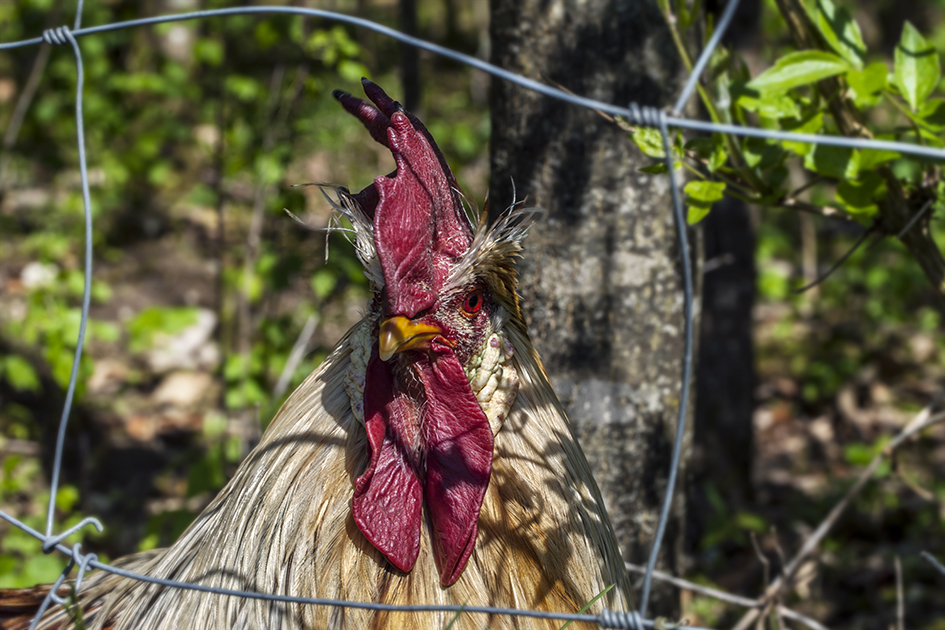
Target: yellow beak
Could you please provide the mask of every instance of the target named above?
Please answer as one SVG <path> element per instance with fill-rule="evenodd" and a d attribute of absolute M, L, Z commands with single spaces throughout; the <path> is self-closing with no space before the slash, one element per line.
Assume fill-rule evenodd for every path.
<path fill-rule="evenodd" d="M 380 325 L 379 342 L 379 355 L 382 361 L 386 361 L 398 352 L 406 350 L 423 348 L 434 337 L 443 333 L 441 329 L 432 325 L 415 322 L 403 316 L 395 316 L 383 320 Z"/>

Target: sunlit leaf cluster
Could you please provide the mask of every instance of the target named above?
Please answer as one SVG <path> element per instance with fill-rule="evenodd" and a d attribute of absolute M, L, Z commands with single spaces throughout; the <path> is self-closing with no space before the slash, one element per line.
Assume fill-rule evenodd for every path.
<path fill-rule="evenodd" d="M 833 108 L 840 100 L 852 105 L 862 130 L 860 136 L 888 140 L 901 140 L 934 147 L 945 147 L 941 134 L 945 127 L 945 103 L 938 85 L 941 77 L 940 54 L 912 23 L 905 22 L 891 65 L 870 54 L 859 26 L 846 7 L 833 5 L 832 0 L 811 0 L 804 5 L 824 48 L 791 50 L 776 58 L 770 67 L 752 77 L 745 62 L 733 51 L 719 47 L 709 63 L 707 83 L 699 89 L 703 105 L 714 122 L 734 123 L 806 134 L 844 135 Z M 812 181 L 833 186 L 836 204 L 827 213 L 837 211 L 864 221 L 873 217 L 887 194 L 887 181 L 875 170 L 902 158 L 897 152 L 873 149 L 857 150 L 786 140 L 772 140 L 716 135 L 693 138 L 674 151 L 677 161 L 696 179 L 713 186 L 691 184 L 687 189 L 688 221 L 693 224 L 705 217 L 712 204 L 720 199 L 718 191 L 761 206 L 797 207 L 800 192 L 809 186 L 793 184 L 788 176 L 790 162 L 797 162 Z M 931 195 L 940 180 L 940 168 L 926 162 L 899 179 L 906 196 Z M 654 130 L 638 129 L 631 136 L 647 157 L 662 158 L 662 146 Z M 679 28 L 688 21 L 675 14 L 692 12 L 685 2 L 663 4 L 685 59 L 689 58 Z M 656 165 L 640 169 L 651 174 L 666 171 Z M 828 80 L 831 92 L 825 96 L 822 82 Z"/>

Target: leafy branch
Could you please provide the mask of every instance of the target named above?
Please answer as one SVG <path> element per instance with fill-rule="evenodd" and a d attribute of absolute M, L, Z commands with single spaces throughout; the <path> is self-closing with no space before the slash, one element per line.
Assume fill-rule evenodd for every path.
<path fill-rule="evenodd" d="M 752 78 L 745 62 L 733 51 L 720 48 L 714 52 L 698 94 L 712 121 L 754 125 L 775 130 L 916 142 L 926 146 L 945 148 L 945 98 L 937 95 L 941 71 L 940 55 L 913 25 L 906 21 L 890 68 L 885 61 L 872 61 L 858 25 L 846 8 L 836 6 L 829 0 L 775 0 L 797 48 L 779 57 L 770 68 Z M 907 161 L 899 152 L 877 149 L 858 150 L 793 141 L 714 134 L 685 140 L 678 134 L 672 146 L 677 167 L 685 167 L 692 177 L 685 189 L 689 224 L 702 220 L 725 195 L 761 206 L 787 208 L 874 225 L 879 234 L 899 237 L 938 292 L 945 290 L 945 262 L 929 231 L 930 214 L 919 214 L 929 200 L 937 199 L 945 190 L 939 161 L 912 159 L 907 169 L 892 168 L 895 161 Z M 666 0 L 660 3 L 680 55 L 691 66 L 684 30 L 694 27 L 699 2 L 687 7 L 686 0 Z M 663 158 L 658 132 L 637 127 L 630 136 L 647 157 Z M 807 181 L 791 192 L 788 175 L 792 162 L 800 167 Z M 836 200 L 828 207 L 799 197 L 803 192 Z M 660 162 L 640 169 L 650 174 L 665 173 L 665 167 Z M 897 126 L 883 128 L 875 120 L 892 121 Z"/>

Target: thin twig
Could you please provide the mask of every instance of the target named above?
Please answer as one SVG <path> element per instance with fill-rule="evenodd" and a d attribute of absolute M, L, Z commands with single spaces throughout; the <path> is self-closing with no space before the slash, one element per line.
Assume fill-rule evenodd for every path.
<path fill-rule="evenodd" d="M 777 606 L 778 613 L 784 617 L 805 625 L 813 630 L 828 630 L 828 628 L 815 620 L 799 613 L 785 606 Z"/>
<path fill-rule="evenodd" d="M 935 494 L 929 490 L 921 486 L 907 474 L 902 468 L 897 456 L 894 454 L 891 462 L 893 471 L 903 484 L 910 489 L 917 495 L 924 500 L 930 502 L 936 502 L 937 498 Z"/>
<path fill-rule="evenodd" d="M 3 138 L 2 147 L 2 153 L 0 153 L 0 191 L 4 190 L 7 169 L 11 155 L 11 151 L 16 142 L 26 114 L 35 95 L 50 55 L 51 46 L 45 43 L 40 46 L 27 80 L 20 94 Z"/>
<path fill-rule="evenodd" d="M 776 553 L 779 559 L 781 572 L 783 572 L 786 566 L 786 557 L 783 549 L 780 543 L 776 527 L 773 524 L 769 530 L 774 541 L 774 545 Z"/>
<path fill-rule="evenodd" d="M 795 198 L 803 192 L 815 185 L 824 179 L 824 176 L 818 174 L 799 187 L 795 190 L 791 192 L 787 195 L 786 199 L 791 199 Z"/>
<path fill-rule="evenodd" d="M 775 207 L 798 210 L 809 213 L 828 218 L 838 219 L 850 222 L 855 220 L 853 216 L 848 213 L 836 208 L 829 206 L 820 206 L 792 198 L 790 196 L 772 205 Z"/>
<path fill-rule="evenodd" d="M 877 230 L 878 223 L 874 223 L 872 226 L 863 232 L 851 248 L 838 259 L 826 272 L 810 283 L 794 291 L 795 294 L 801 294 L 818 285 L 826 280 L 865 242 L 867 238 Z"/>
<path fill-rule="evenodd" d="M 21 91 L 4 135 L 0 151 L 0 194 L 5 189 L 6 173 L 13 148 L 17 139 L 27 112 L 34 98 L 49 59 L 52 46 L 46 43 L 41 43 L 26 82 Z M 62 4 L 61 0 L 55 4 L 47 15 L 46 27 L 50 28 L 59 23 Z"/>
<path fill-rule="evenodd" d="M 763 609 L 759 615 L 755 623 L 755 630 L 764 630 L 765 621 L 769 616 L 772 608 L 772 604 L 770 602 L 765 605 Z"/>
<path fill-rule="evenodd" d="M 881 463 L 909 438 L 927 428 L 945 420 L 945 413 L 932 414 L 932 410 L 938 406 L 945 394 L 945 389 L 938 393 L 930 404 L 925 408 L 904 428 L 897 435 L 882 451 L 875 456 L 842 498 L 806 540 L 784 570 L 783 574 L 774 580 L 765 591 L 762 601 L 774 601 L 786 587 L 791 584 L 798 569 L 808 556 L 816 550 L 850 504 L 870 480 Z M 734 628 L 743 630 L 751 625 L 758 617 L 758 609 L 753 609 L 746 614 Z"/>
<path fill-rule="evenodd" d="M 11 455 L 22 455 L 32 457 L 38 457 L 41 453 L 41 447 L 38 442 L 14 439 L 11 439 L 0 442 L 0 457 Z"/>
<path fill-rule="evenodd" d="M 770 562 L 764 554 L 757 540 L 756 534 L 752 531 L 750 534 L 750 539 L 755 552 L 758 559 L 763 566 L 763 581 L 766 585 L 770 580 Z"/>
<path fill-rule="evenodd" d="M 901 239 L 931 207 L 934 199 L 929 199 L 913 216 L 897 235 L 897 238 Z"/>
<path fill-rule="evenodd" d="M 910 113 L 889 91 L 884 89 L 882 92 L 882 96 L 904 115 L 911 128 L 910 130 L 915 133 L 918 144 L 925 144 L 922 137 L 918 122 L 916 120 Z"/>
<path fill-rule="evenodd" d="M 307 346 L 317 326 L 319 319 L 316 314 L 312 314 L 307 319 L 291 351 L 274 389 L 273 396 L 275 399 L 279 399 L 287 389 L 293 374 L 306 353 Z"/>
<path fill-rule="evenodd" d="M 757 608 L 763 605 L 759 599 L 753 599 L 741 596 L 676 577 L 662 571 L 654 570 L 653 578 L 672 585 L 678 588 L 702 595 L 727 603 L 746 608 Z M 827 628 L 815 620 L 784 606 L 778 606 L 778 613 L 789 619 L 796 621 L 814 630 L 827 630 Z M 625 563 L 625 567 L 632 572 L 642 574 L 646 573 L 646 567 L 630 563 Z"/>
<path fill-rule="evenodd" d="M 720 168 L 710 174 L 730 187 L 738 188 L 741 194 L 747 197 L 753 194 L 754 190 L 725 174 Z M 708 170 L 708 160 L 700 157 L 693 151 L 687 151 L 685 156 L 703 166 Z M 726 194 L 731 194 L 731 190 L 726 190 Z M 701 172 L 700 177 L 706 177 Z M 749 201 L 751 204 L 756 202 Z"/>
<path fill-rule="evenodd" d="M 724 591 L 685 580 L 659 570 L 654 570 L 653 577 L 676 587 L 728 603 L 747 608 L 752 608 L 758 606 L 758 600 L 732 594 Z M 644 574 L 647 567 L 630 563 L 624 563 L 627 570 L 635 573 Z"/>

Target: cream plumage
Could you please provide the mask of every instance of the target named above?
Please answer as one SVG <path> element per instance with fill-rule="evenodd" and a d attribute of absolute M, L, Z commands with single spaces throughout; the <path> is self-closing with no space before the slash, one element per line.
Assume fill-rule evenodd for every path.
<path fill-rule="evenodd" d="M 525 233 L 525 212 L 512 210 L 493 226 L 470 226 L 460 204 L 453 177 L 427 130 L 375 85 L 365 81 L 365 90 L 377 108 L 346 94 L 335 95 L 394 155 L 399 169 L 355 196 L 339 189 L 336 206 L 354 225 L 358 250 L 377 292 L 366 317 L 347 334 L 324 363 L 291 395 L 231 481 L 172 547 L 122 558 L 113 564 L 147 575 L 221 587 L 289 595 L 399 604 L 489 605 L 573 613 L 612 584 L 617 585 L 590 609 L 628 609 L 628 583 L 614 535 L 590 469 L 528 338 L 517 301 L 513 265 Z M 387 613 L 227 597 L 150 585 L 99 572 L 87 578 L 79 596 L 88 628 L 444 628 L 453 613 Z M 557 628 L 559 622 L 460 613 L 453 628 Z M 68 619 L 61 610 L 48 612 L 42 628 L 61 627 Z"/>

